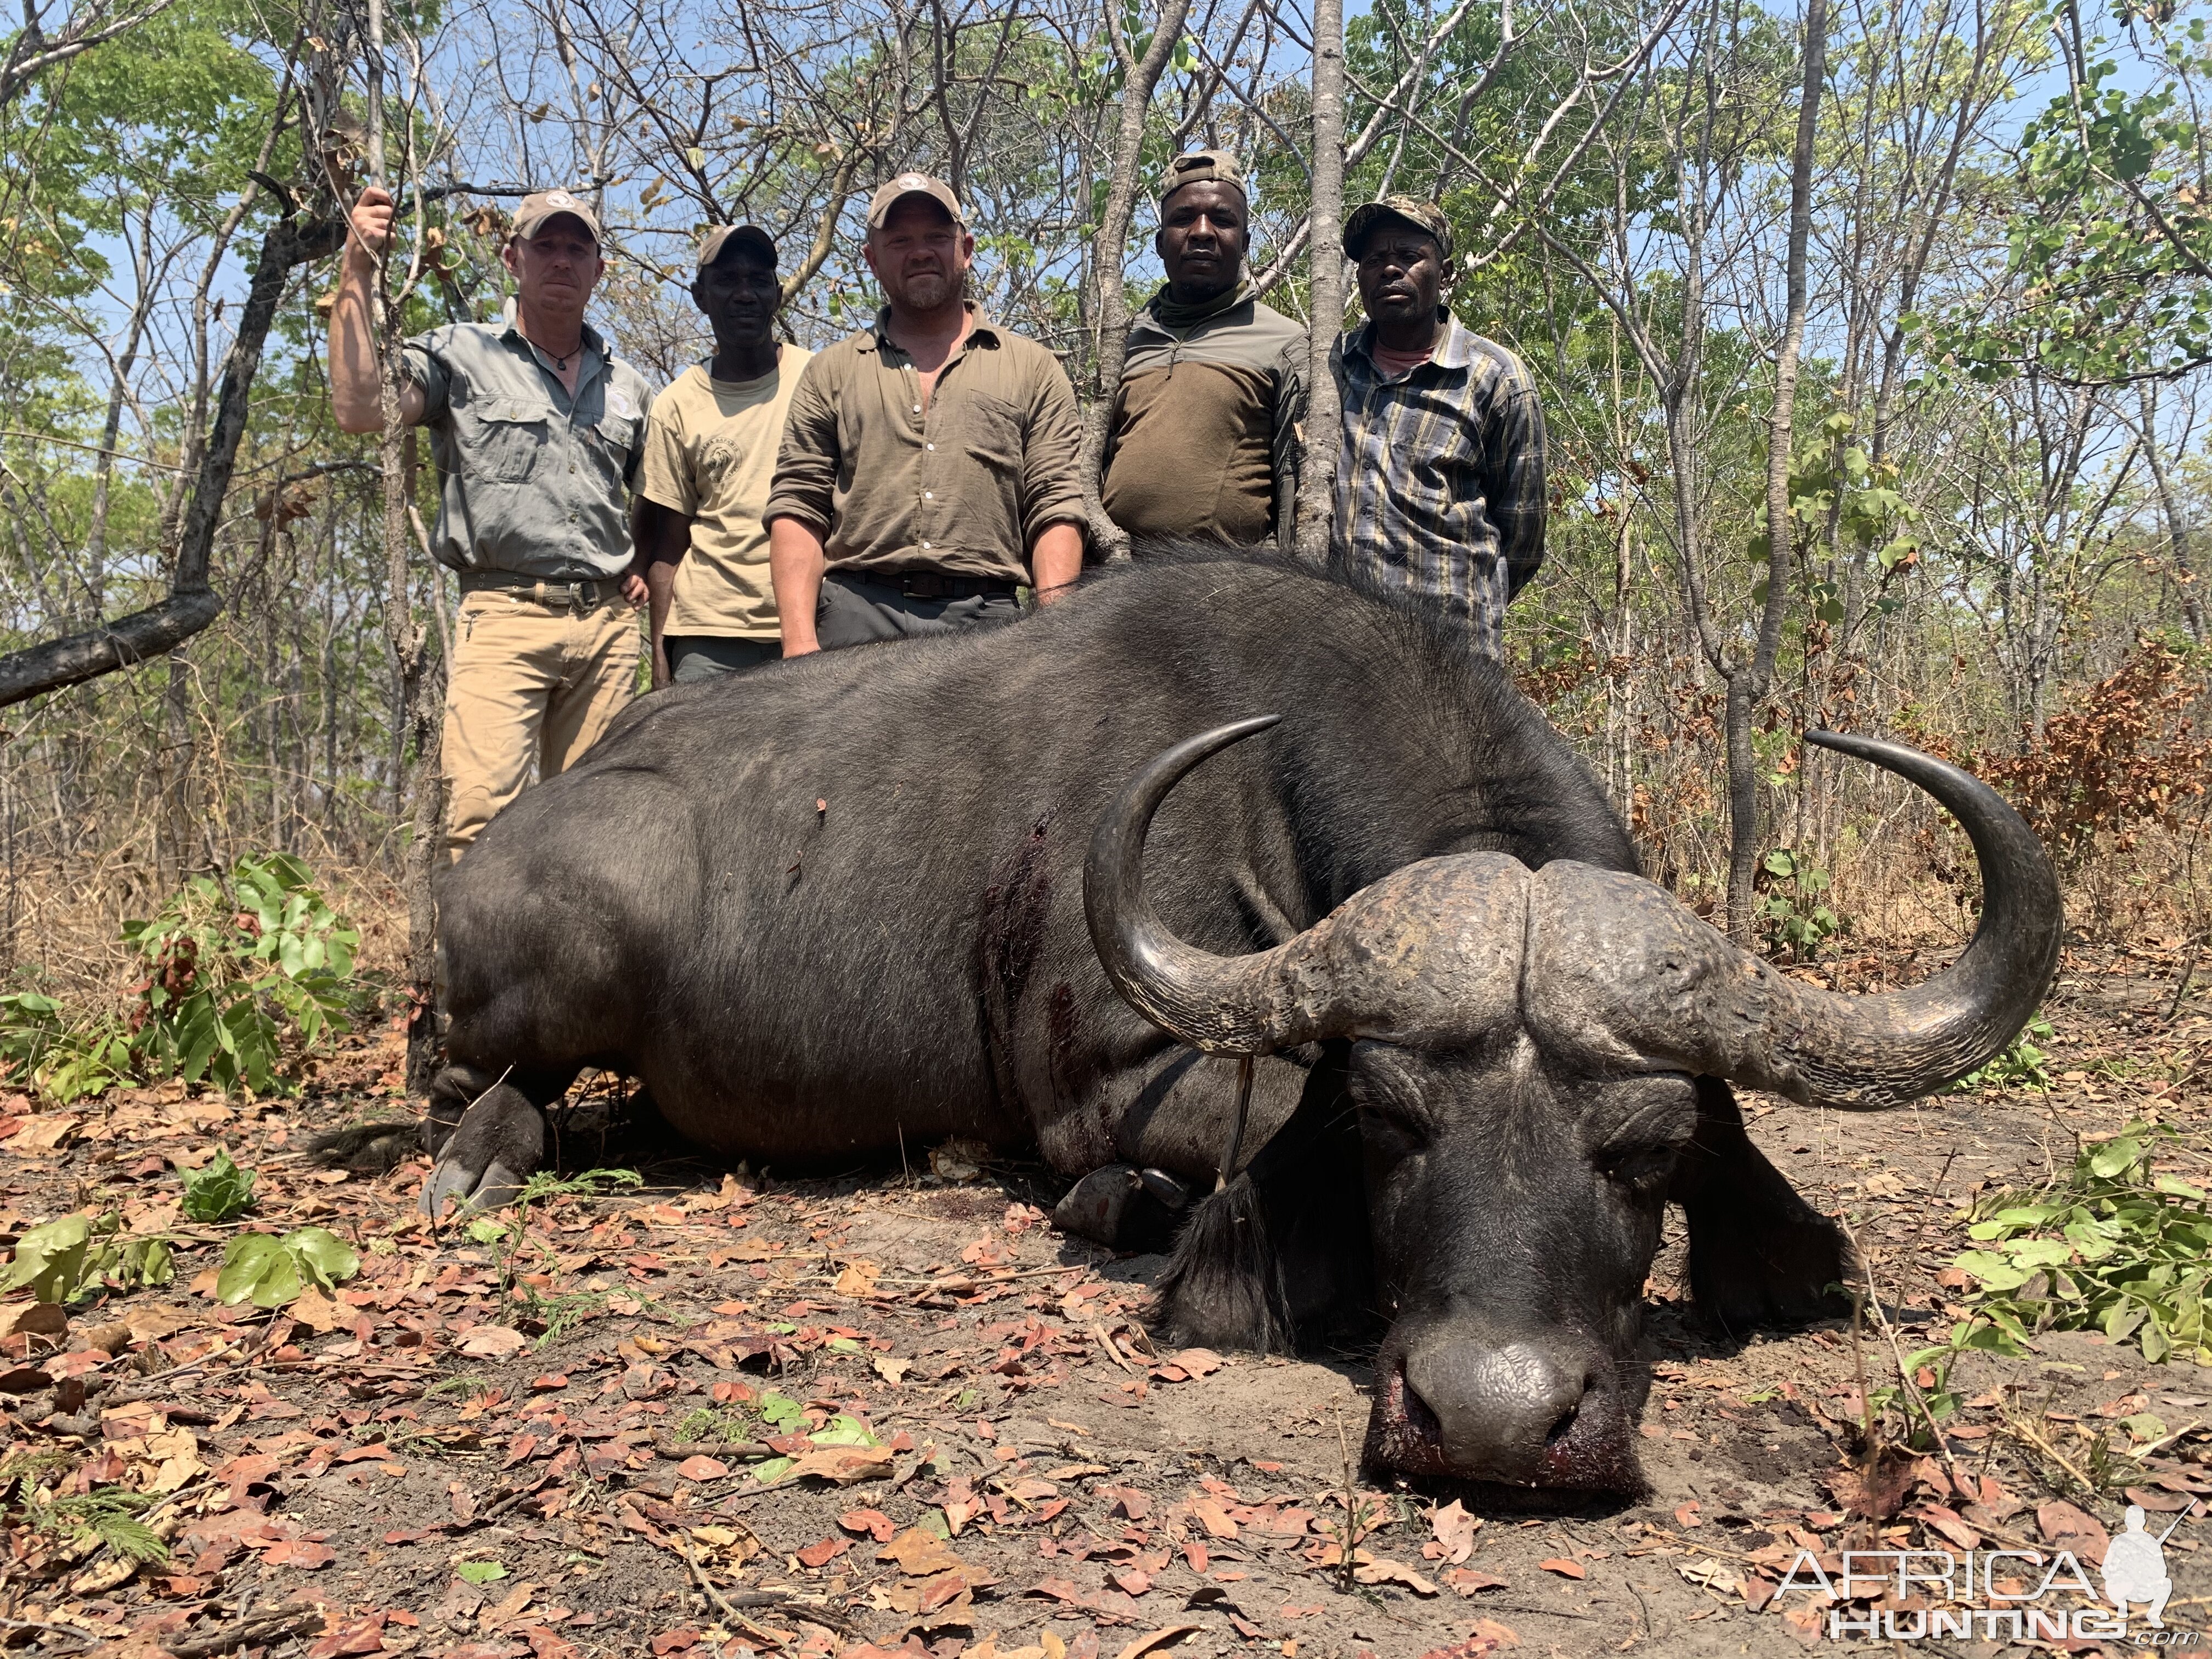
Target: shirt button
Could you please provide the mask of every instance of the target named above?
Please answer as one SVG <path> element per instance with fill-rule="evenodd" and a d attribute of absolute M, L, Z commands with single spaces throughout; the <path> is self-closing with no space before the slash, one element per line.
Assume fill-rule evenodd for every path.
<path fill-rule="evenodd" d="M 934 443 L 926 443 L 925 447 L 927 451 L 934 452 Z"/>
<path fill-rule="evenodd" d="M 919 413 L 922 412 L 922 406 L 919 404 L 912 405 L 913 412 Z"/>
<path fill-rule="evenodd" d="M 922 497 L 926 500 L 933 499 L 933 492 L 925 491 Z"/>
<path fill-rule="evenodd" d="M 929 550 L 933 544 L 929 541 L 925 540 L 921 543 L 921 547 L 925 550 Z"/>

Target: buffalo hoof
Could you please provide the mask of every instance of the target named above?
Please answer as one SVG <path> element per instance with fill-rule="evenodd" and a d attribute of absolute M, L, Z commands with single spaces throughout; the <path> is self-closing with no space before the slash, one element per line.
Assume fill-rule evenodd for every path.
<path fill-rule="evenodd" d="M 1189 1203 L 1188 1191 L 1176 1179 L 1159 1170 L 1116 1164 L 1093 1171 L 1079 1182 L 1056 1205 L 1052 1219 L 1058 1231 L 1120 1250 L 1147 1252 L 1164 1250 L 1171 1240 L 1176 1223 Z"/>
<path fill-rule="evenodd" d="M 438 1162 L 422 1191 L 419 1207 L 434 1223 L 442 1221 L 453 1206 L 470 1212 L 498 1207 L 514 1201 L 528 1179 L 545 1161 L 546 1122 L 542 1110 L 511 1083 L 501 1082 L 478 1096 L 438 1150 Z"/>

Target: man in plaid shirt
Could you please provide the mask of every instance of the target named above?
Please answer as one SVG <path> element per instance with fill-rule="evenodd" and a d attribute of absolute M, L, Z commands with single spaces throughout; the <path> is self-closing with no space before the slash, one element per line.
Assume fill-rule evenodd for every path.
<path fill-rule="evenodd" d="M 1369 320 L 1340 343 L 1337 368 L 1344 415 L 1343 443 L 1335 480 L 1332 556 L 1346 568 L 1381 586 L 1419 595 L 1468 623 L 1477 652 L 1500 659 L 1504 610 L 1543 561 L 1547 507 L 1545 430 L 1530 375 L 1511 351 L 1466 329 L 1442 302 L 1453 252 L 1449 223 L 1436 204 L 1395 195 L 1354 210 L 1343 236 Z"/>

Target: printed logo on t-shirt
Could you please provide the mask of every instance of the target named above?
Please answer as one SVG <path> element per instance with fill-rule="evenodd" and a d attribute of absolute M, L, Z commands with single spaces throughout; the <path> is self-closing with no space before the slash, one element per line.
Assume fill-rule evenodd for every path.
<path fill-rule="evenodd" d="M 735 437 L 726 434 L 708 438 L 702 447 L 699 453 L 698 466 L 702 479 L 717 483 L 742 460 L 743 447 Z"/>

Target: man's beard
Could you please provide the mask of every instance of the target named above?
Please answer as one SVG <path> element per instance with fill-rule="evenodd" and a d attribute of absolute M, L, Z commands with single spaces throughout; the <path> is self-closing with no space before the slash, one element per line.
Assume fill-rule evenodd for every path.
<path fill-rule="evenodd" d="M 932 272 L 907 278 L 901 283 L 896 297 L 907 307 L 919 311 L 935 310 L 964 295 L 966 273 L 952 276 Z"/>

